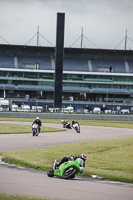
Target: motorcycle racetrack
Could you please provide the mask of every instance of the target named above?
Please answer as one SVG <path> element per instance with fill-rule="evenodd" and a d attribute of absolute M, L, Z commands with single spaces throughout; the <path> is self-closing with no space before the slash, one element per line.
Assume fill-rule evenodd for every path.
<path fill-rule="evenodd" d="M 133 197 L 133 184 L 129 184 L 109 181 L 99 180 L 87 178 L 77 177 L 73 180 L 65 180 L 54 177 L 55 178 L 51 178 L 47 176 L 46 172 L 29 169 L 18 167 L 8 165 L 1 162 L 0 165 L 0 194 L 16 195 L 43 198 L 51 199 L 55 200 L 82 200 L 80 199 L 89 200 L 87 199 L 94 200 L 131 200 Z M 30 149 L 55 145 L 70 144 L 80 142 L 98 140 L 111 139 L 115 138 L 133 136 L 133 132 L 132 129 L 118 128 L 101 127 L 95 126 L 87 126 L 81 125 L 81 133 L 76 133 L 75 129 L 68 129 L 64 132 L 40 133 L 38 137 L 33 137 L 32 134 L 0 134 L 0 152 L 3 152 L 19 150 Z M 46 123 L 42 125 L 49 127 L 62 128 L 62 124 L 46 124 Z M 1 121 L 0 123 L 23 124 L 32 124 L 28 122 L 11 122 Z M 88 157 L 89 160 L 89 154 Z"/>

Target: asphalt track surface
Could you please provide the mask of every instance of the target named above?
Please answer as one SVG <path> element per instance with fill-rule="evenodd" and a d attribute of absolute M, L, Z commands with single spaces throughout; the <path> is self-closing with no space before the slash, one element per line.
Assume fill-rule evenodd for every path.
<path fill-rule="evenodd" d="M 55 200 L 105 200 L 129 200 L 133 199 L 133 185 L 129 184 L 99 180 L 92 179 L 88 178 L 83 178 L 77 177 L 73 180 L 65 180 L 57 178 L 56 177 L 52 178 L 47 177 L 46 172 L 15 167 L 6 165 L 2 163 L 0 166 L 0 194 L 6 194 L 35 197 L 52 199 Z M 73 129 L 65 132 L 49 133 L 42 133 L 37 137 L 32 137 L 32 134 L 22 134 L 0 135 L 0 152 L 5 152 L 9 151 L 29 149 L 49 146 L 54 145 L 67 144 L 79 142 L 88 141 L 108 139 L 123 137 L 133 136 L 133 132 L 132 129 L 117 128 L 113 128 L 93 126 L 81 126 L 81 134 L 76 133 Z M 62 128 L 62 124 L 42 124 L 49 127 Z M 30 124 L 32 124 L 28 122 L 0 122 L 1 123 Z"/>

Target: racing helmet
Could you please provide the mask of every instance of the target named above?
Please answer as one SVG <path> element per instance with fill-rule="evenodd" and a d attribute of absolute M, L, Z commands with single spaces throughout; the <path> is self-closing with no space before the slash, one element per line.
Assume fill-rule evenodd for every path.
<path fill-rule="evenodd" d="M 84 154 L 81 154 L 80 157 L 82 159 L 85 161 L 87 158 L 88 157 Z"/>
<path fill-rule="evenodd" d="M 39 117 L 36 117 L 36 119 L 39 119 Z"/>

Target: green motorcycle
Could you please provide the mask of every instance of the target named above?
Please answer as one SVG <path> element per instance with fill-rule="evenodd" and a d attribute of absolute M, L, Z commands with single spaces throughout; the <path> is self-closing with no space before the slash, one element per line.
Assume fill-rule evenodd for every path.
<path fill-rule="evenodd" d="M 54 167 L 50 169 L 47 173 L 48 176 L 51 177 L 55 176 L 60 178 L 67 179 L 73 179 L 77 173 L 82 173 L 84 169 L 84 162 L 81 158 L 77 158 L 75 161 L 71 160 L 68 161 L 61 164 L 58 169 L 54 169 Z"/>

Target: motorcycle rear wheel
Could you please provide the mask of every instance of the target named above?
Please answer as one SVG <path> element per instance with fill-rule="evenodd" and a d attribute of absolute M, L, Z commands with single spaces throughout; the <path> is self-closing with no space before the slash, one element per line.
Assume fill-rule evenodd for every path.
<path fill-rule="evenodd" d="M 74 178 L 77 171 L 76 169 L 71 167 L 72 168 L 67 169 L 64 173 L 62 177 L 64 179 Z"/>

